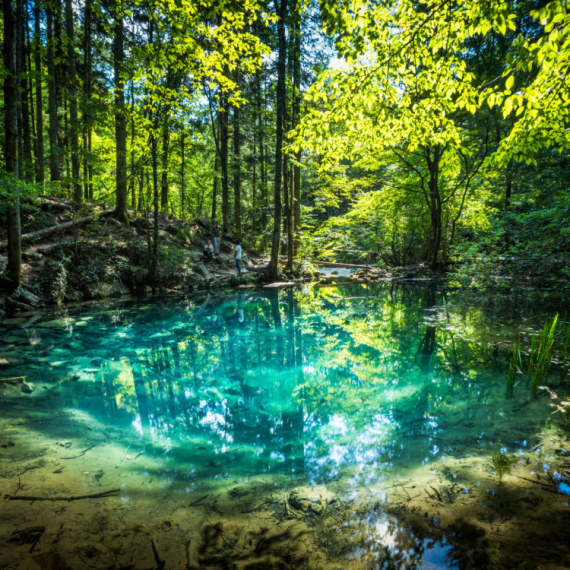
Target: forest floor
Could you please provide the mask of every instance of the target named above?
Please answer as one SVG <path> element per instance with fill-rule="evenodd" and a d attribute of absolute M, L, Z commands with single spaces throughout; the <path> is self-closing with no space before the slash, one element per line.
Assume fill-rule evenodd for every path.
<path fill-rule="evenodd" d="M 129 210 L 130 225 L 121 224 L 109 214 L 23 243 L 22 250 L 22 287 L 12 297 L 0 290 L 0 310 L 12 314 L 36 309 L 43 305 L 82 301 L 133 294 L 144 294 L 244 286 L 250 286 L 255 283 L 265 284 L 264 274 L 254 270 L 268 263 L 268 258 L 243 249 L 242 276 L 238 276 L 234 258 L 235 238 L 226 235 L 222 240 L 220 254 L 205 264 L 201 253 L 208 239 L 212 239 L 213 225 L 203 217 L 188 221 L 181 221 L 171 214 L 161 213 L 158 220 L 159 234 L 157 276 L 152 282 L 149 276 L 148 259 L 154 223 L 153 215 Z M 26 205 L 22 206 L 22 235 L 51 228 L 101 212 L 101 208 L 90 205 L 77 205 L 57 197 L 42 197 L 35 206 Z M 321 277 L 319 272 L 298 269 L 293 276 L 281 275 L 281 280 L 289 283 L 305 281 Z M 0 249 L 0 274 L 5 269 L 7 262 L 6 252 Z"/>

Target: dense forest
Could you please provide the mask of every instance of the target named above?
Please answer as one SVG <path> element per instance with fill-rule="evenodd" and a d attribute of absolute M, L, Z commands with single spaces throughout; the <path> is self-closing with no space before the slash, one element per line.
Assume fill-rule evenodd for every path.
<path fill-rule="evenodd" d="M 281 254 L 286 256 L 289 270 L 299 260 L 344 258 L 335 250 L 374 251 L 379 265 L 390 267 L 422 263 L 433 269 L 453 268 L 455 283 L 479 287 L 507 286 L 517 276 L 567 280 L 570 237 L 568 177 L 570 171 L 568 89 L 570 19 L 567 2 L 535 0 L 501 2 L 326 0 L 317 3 L 298 0 L 141 2 L 126 0 L 4 0 L 2 13 L 3 87 L 1 218 L 8 252 L 3 285 L 12 290 L 20 284 L 20 208 L 48 195 L 83 203 L 113 206 L 115 219 L 126 225 L 142 212 L 150 212 L 154 223 L 147 259 L 151 281 L 161 260 L 157 245 L 161 212 L 185 220 L 200 218 L 220 221 L 225 235 L 242 240 L 247 249 L 269 255 L 266 275 L 277 279 Z"/>

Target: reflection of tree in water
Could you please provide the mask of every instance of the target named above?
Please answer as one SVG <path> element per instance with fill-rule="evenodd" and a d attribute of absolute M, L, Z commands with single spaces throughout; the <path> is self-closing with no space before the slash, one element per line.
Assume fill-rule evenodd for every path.
<path fill-rule="evenodd" d="M 100 375 L 109 419 L 126 412 L 115 405 L 123 393 L 138 412 L 143 433 L 176 440 L 201 439 L 215 453 L 234 451 L 240 446 L 254 445 L 261 451 L 249 459 L 261 469 L 300 473 L 325 474 L 333 464 L 326 455 L 341 435 L 346 442 L 337 447 L 343 454 L 330 474 L 358 462 L 387 464 L 396 461 L 412 466 L 433 448 L 432 436 L 444 437 L 448 413 L 455 414 L 451 423 L 489 413 L 478 408 L 477 394 L 492 397 L 494 382 L 478 382 L 472 371 L 483 376 L 488 364 L 482 362 L 480 340 L 466 340 L 455 332 L 457 313 L 443 294 L 432 289 L 413 291 L 404 287 L 385 288 L 371 285 L 368 291 L 354 287 L 321 289 L 313 296 L 291 289 L 286 291 L 250 292 L 228 302 L 210 296 L 208 303 L 183 313 L 159 310 L 133 318 L 131 325 L 137 333 L 132 345 L 138 353 L 124 361 L 133 381 L 130 395 L 117 379 L 115 370 Z M 473 332 L 482 317 L 478 308 L 460 309 L 461 318 L 468 318 Z M 466 374 L 471 374 L 469 384 L 462 380 Z"/>

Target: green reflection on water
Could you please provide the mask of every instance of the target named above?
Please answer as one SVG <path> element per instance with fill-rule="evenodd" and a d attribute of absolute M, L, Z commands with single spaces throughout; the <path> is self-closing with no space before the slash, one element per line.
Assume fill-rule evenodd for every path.
<path fill-rule="evenodd" d="M 233 483 L 269 474 L 283 476 L 301 485 L 327 485 L 339 481 L 346 496 L 372 486 L 379 503 L 385 502 L 389 486 L 441 461 L 489 454 L 499 442 L 511 452 L 524 452 L 549 413 L 544 403 L 531 401 L 527 389 L 517 386 L 514 399 L 505 400 L 505 382 L 512 339 L 534 330 L 523 309 L 501 313 L 430 288 L 357 285 L 342 287 L 244 293 L 231 296 L 161 300 L 79 308 L 64 316 L 40 316 L 2 328 L 3 376 L 24 376 L 37 387 L 30 398 L 0 401 L 0 413 L 13 417 L 35 413 L 46 420 L 33 429 L 47 437 L 58 432 L 46 419 L 69 412 L 85 429 L 68 435 L 71 447 L 78 450 L 98 433 L 98 445 L 116 444 L 117 450 L 98 460 L 115 466 L 126 478 L 125 497 L 129 497 L 128 481 L 160 479 L 160 489 L 153 502 L 194 492 L 205 482 L 220 479 Z"/>

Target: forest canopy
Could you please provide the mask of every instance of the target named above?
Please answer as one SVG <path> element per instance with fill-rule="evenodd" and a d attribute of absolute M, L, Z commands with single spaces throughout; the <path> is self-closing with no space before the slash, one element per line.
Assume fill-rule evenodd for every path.
<path fill-rule="evenodd" d="M 270 255 L 267 273 L 277 279 L 280 253 L 286 256 L 289 271 L 297 261 L 342 258 L 335 250 L 372 251 L 381 267 L 426 263 L 432 268 L 454 268 L 456 283 L 489 287 L 504 283 L 504 276 L 531 275 L 567 280 L 568 272 L 569 87 L 570 19 L 567 1 L 325 0 L 154 2 L 91 0 L 3 0 L 2 21 L 3 64 L 1 186 L 3 230 L 8 241 L 7 281 L 15 287 L 19 281 L 20 204 L 43 194 L 114 207 L 115 218 L 126 225 L 144 211 L 154 214 L 155 226 L 148 260 L 151 278 L 158 264 L 158 221 L 161 212 L 186 220 L 198 218 L 221 221 L 225 235 L 240 239 L 251 250 Z"/>

